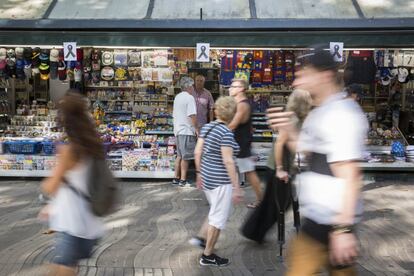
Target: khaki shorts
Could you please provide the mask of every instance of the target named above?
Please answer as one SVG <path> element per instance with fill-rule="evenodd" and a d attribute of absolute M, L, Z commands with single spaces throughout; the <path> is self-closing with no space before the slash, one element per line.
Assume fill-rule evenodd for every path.
<path fill-rule="evenodd" d="M 256 167 L 255 168 L 256 164 L 254 158 L 255 157 L 247 157 L 245 158 L 237 158 L 236 161 L 239 172 L 240 173 L 246 173 L 248 172 L 255 171 Z"/>
<path fill-rule="evenodd" d="M 176 136 L 176 142 L 177 156 L 182 158 L 184 160 L 193 160 L 194 158 L 194 152 L 197 140 L 196 136 L 188 135 L 180 135 Z"/>

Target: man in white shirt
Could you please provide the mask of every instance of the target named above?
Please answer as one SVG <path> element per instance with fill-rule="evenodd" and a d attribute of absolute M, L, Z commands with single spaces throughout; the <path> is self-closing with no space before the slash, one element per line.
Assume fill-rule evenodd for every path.
<path fill-rule="evenodd" d="M 269 122 L 274 129 L 284 129 L 289 135 L 288 144 L 292 151 L 296 151 L 307 154 L 308 168 L 306 172 L 300 174 L 296 180 L 303 224 L 298 236 L 290 243 L 287 266 L 287 275 L 312 275 L 317 272 L 323 267 L 327 269 L 331 275 L 356 275 L 356 271 L 354 266 L 358 251 L 355 226 L 360 219 L 362 211 L 360 188 L 362 182 L 361 172 L 357 161 L 362 158 L 365 139 L 368 127 L 366 117 L 359 106 L 354 100 L 347 98 L 340 85 L 337 73 L 337 66 L 329 52 L 320 47 L 316 47 L 312 52 L 297 59 L 306 65 L 295 76 L 294 87 L 309 91 L 316 107 L 311 111 L 305 120 L 300 133 L 292 126 L 292 112 L 282 112 L 277 107 L 268 111 Z"/>
<path fill-rule="evenodd" d="M 194 151 L 197 140 L 198 133 L 197 126 L 197 120 L 196 103 L 194 97 L 192 96 L 194 80 L 188 77 L 183 77 L 180 81 L 181 90 L 183 91 L 177 94 L 174 100 L 173 111 L 174 133 L 176 140 L 177 157 L 175 164 L 175 177 L 173 181 L 173 185 L 190 186 L 187 180 L 187 175 L 189 160 L 194 160 Z"/>

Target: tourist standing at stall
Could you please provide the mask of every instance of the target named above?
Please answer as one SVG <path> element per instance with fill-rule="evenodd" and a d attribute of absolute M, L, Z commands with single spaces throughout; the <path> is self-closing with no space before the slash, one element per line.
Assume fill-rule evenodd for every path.
<path fill-rule="evenodd" d="M 197 171 L 197 184 L 198 188 L 202 188 L 210 205 L 210 210 L 207 218 L 200 230 L 198 236 L 190 240 L 191 244 L 203 247 L 204 251 L 199 261 L 200 265 L 207 266 L 224 266 L 229 264 L 229 259 L 220 257 L 213 253 L 215 245 L 219 237 L 221 231 L 224 229 L 230 213 L 232 199 L 236 202 L 240 201 L 242 196 L 242 192 L 239 185 L 238 176 L 236 168 L 235 159 L 239 151 L 239 147 L 234 137 L 233 133 L 227 126 L 232 120 L 236 111 L 237 105 L 232 97 L 222 97 L 217 100 L 215 107 L 215 113 L 217 120 L 206 125 L 202 128 L 200 138 L 197 143 L 195 151 L 195 163 Z"/>
<path fill-rule="evenodd" d="M 234 131 L 235 138 L 240 147 L 240 151 L 237 157 L 237 166 L 240 174 L 245 174 L 247 179 L 252 186 L 255 192 L 256 198 L 255 202 L 248 204 L 247 207 L 251 208 L 255 208 L 259 205 L 262 198 L 261 191 L 261 185 L 260 180 L 256 172 L 255 166 L 256 164 L 251 152 L 251 144 L 253 136 L 253 132 L 251 118 L 251 109 L 248 98 L 246 96 L 245 92 L 248 85 L 244 79 L 234 79 L 229 89 L 230 95 L 237 101 L 237 111 L 232 121 L 229 125 L 229 128 Z"/>
<path fill-rule="evenodd" d="M 104 234 L 104 223 L 92 211 L 90 202 L 80 195 L 90 196 L 88 188 L 88 178 L 93 160 L 101 160 L 105 159 L 103 148 L 94 124 L 88 110 L 86 98 L 74 91 L 69 91 L 63 98 L 59 107 L 59 113 L 61 121 L 68 139 L 68 143 L 58 148 L 57 165 L 50 177 L 42 182 L 42 191 L 53 199 L 40 213 L 39 218 L 49 220 L 50 229 L 57 232 L 50 275 L 76 275 L 76 270 L 79 260 L 90 257 L 93 247 Z"/>
<path fill-rule="evenodd" d="M 180 81 L 182 92 L 176 95 L 173 106 L 173 117 L 174 133 L 176 140 L 176 149 L 177 155 L 175 163 L 175 177 L 172 183 L 175 185 L 186 186 L 190 186 L 187 180 L 187 176 L 189 161 L 194 159 L 194 151 L 198 135 L 197 122 L 197 113 L 195 99 L 191 94 L 193 91 L 194 80 L 188 77 L 184 77 Z"/>
<path fill-rule="evenodd" d="M 214 100 L 212 96 L 211 92 L 205 89 L 205 77 L 202 75 L 197 75 L 195 79 L 195 85 L 194 90 L 192 93 L 196 103 L 197 113 L 197 125 L 199 131 L 203 126 L 209 122 L 214 120 Z"/>
<path fill-rule="evenodd" d="M 356 275 L 354 264 L 358 253 L 358 248 L 355 229 L 362 213 L 360 190 L 362 179 L 360 169 L 357 162 L 363 156 L 363 147 L 367 129 L 367 121 L 361 109 L 355 101 L 345 97 L 340 86 L 337 74 L 337 66 L 329 52 L 317 46 L 312 52 L 301 58 L 305 64 L 304 68 L 295 74 L 294 88 L 308 90 L 316 107 L 311 111 L 305 120 L 300 132 L 296 129 L 292 120 L 292 112 L 283 112 L 277 108 L 269 110 L 269 122 L 273 128 L 282 130 L 289 134 L 287 143 L 292 151 L 297 150 L 306 154 L 308 161 L 309 170 L 301 174 L 298 179 L 299 199 L 303 221 L 300 233 L 292 241 L 288 249 L 287 275 L 312 275 L 324 267 L 333 275 Z"/>

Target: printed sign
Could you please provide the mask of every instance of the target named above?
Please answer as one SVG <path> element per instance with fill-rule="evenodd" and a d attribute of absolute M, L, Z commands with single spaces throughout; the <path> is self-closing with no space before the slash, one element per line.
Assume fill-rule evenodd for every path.
<path fill-rule="evenodd" d="M 64 60 L 67 61 L 77 61 L 77 55 L 76 46 L 76 42 L 65 42 L 63 43 L 64 53 Z"/>
<path fill-rule="evenodd" d="M 402 61 L 403 66 L 410 67 L 414 67 L 414 52 L 406 52 L 408 51 L 404 52 L 403 63 Z"/>
<path fill-rule="evenodd" d="M 210 62 L 210 44 L 208 43 L 197 43 L 196 57 L 196 61 L 199 62 Z"/>
<path fill-rule="evenodd" d="M 343 53 L 344 43 L 342 42 L 330 42 L 330 52 L 336 62 L 341 62 L 344 60 L 343 57 Z"/>

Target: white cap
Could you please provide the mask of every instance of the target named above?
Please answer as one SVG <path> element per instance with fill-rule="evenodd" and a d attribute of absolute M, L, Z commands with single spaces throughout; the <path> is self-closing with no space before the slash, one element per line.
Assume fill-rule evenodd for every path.
<path fill-rule="evenodd" d="M 74 78 L 75 82 L 81 82 L 82 80 L 82 70 L 80 69 L 76 69 L 75 67 L 74 72 Z"/>
<path fill-rule="evenodd" d="M 59 50 L 54 48 L 52 50 L 51 48 L 50 55 L 50 62 L 58 62 L 59 60 Z"/>

